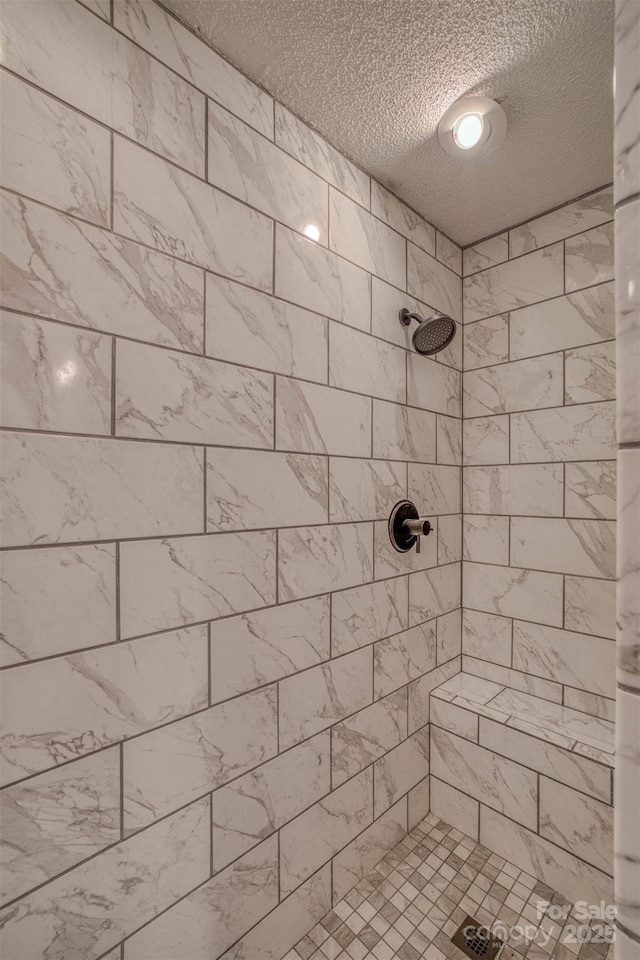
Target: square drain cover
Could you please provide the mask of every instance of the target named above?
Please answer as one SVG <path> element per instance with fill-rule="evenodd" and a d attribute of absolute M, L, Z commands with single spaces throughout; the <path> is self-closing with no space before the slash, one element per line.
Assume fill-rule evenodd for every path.
<path fill-rule="evenodd" d="M 502 940 L 494 936 L 488 928 L 472 917 L 467 915 L 451 940 L 463 953 L 472 958 L 482 958 L 482 960 L 493 960 L 504 944 Z"/>

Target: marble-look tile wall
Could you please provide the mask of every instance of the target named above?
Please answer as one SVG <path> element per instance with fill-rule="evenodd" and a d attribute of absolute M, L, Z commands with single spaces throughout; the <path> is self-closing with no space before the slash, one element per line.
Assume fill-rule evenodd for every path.
<path fill-rule="evenodd" d="M 616 306 L 618 417 L 618 506 L 617 675 L 616 754 L 616 805 L 614 839 L 614 868 L 616 888 L 617 926 L 616 960 L 638 960 L 640 956 L 640 779 L 640 4 L 631 0 L 619 0 L 616 5 L 615 48 L 615 115 L 614 152 L 615 172 Z"/>
<path fill-rule="evenodd" d="M 461 334 L 436 361 L 410 353 L 410 334 L 398 322 L 399 309 L 444 310 L 461 319 L 461 250 L 236 71 L 154 2 L 31 0 L 7 5 L 2 18 L 3 457 L 2 574 L 2 821 L 10 836 L 0 867 L 2 955 L 17 960 L 240 958 L 267 960 L 283 955 L 429 809 L 429 693 L 461 668 Z M 435 525 L 420 554 L 398 555 L 389 546 L 385 523 L 393 503 L 410 494 Z M 566 542 L 595 536 L 588 509 Z M 301 233 L 310 222 L 320 230 L 317 244 Z M 544 482 L 555 491 L 554 467 Z"/>
<path fill-rule="evenodd" d="M 615 445 L 616 393 L 614 309 L 613 191 L 609 186 L 464 251 L 463 496 L 463 670 L 612 721 L 615 707 L 616 449 Z"/>

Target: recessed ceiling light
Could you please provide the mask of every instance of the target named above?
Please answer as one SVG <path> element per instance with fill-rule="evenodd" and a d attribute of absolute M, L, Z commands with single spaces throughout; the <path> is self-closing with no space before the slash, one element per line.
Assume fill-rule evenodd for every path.
<path fill-rule="evenodd" d="M 319 242 L 321 235 L 320 229 L 317 225 L 313 223 L 309 223 L 303 227 L 302 233 L 309 239 L 315 242 Z"/>
<path fill-rule="evenodd" d="M 438 126 L 438 139 L 443 149 L 449 154 L 455 157 L 471 156 L 477 157 L 491 153 L 503 142 L 506 132 L 506 116 L 502 107 L 497 102 L 486 97 L 468 97 L 455 102 L 444 114 Z"/>

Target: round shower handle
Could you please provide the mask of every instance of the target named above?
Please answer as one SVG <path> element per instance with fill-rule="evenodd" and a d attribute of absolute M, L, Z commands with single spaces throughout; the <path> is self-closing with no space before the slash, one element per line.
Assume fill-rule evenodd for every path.
<path fill-rule="evenodd" d="M 390 539 L 393 547 L 399 552 L 408 552 L 415 545 L 416 551 L 420 553 L 420 537 L 429 535 L 432 529 L 430 521 L 424 517 L 420 517 L 414 503 L 408 500 L 400 500 L 394 507 L 389 518 L 388 527 Z"/>
<path fill-rule="evenodd" d="M 431 531 L 431 525 L 429 520 L 420 516 L 418 519 L 412 519 L 408 518 L 403 521 L 403 528 L 408 534 L 416 537 L 429 535 Z"/>

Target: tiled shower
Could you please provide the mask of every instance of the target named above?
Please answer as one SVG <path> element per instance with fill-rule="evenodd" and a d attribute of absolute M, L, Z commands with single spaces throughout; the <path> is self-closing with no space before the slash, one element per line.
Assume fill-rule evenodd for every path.
<path fill-rule="evenodd" d="M 151 0 L 32 0 L 4 3 L 1 15 L 2 197 L 2 737 L 0 954 L 4 960 L 414 960 L 464 957 L 450 939 L 464 916 L 529 932 L 502 947 L 502 960 L 633 960 L 640 955 L 639 693 L 640 445 L 640 187 L 638 66 L 640 3 L 617 4 L 616 182 L 462 250 Z M 418 355 L 397 315 L 405 307 L 424 316 L 442 310 L 459 324 L 454 341 L 434 359 Z M 397 553 L 388 539 L 388 517 L 395 503 L 408 497 L 433 525 L 419 552 Z M 615 873 L 616 944 L 609 950 L 612 916 L 590 918 L 607 931 L 584 942 L 572 934 L 576 902 L 613 905 Z"/>

